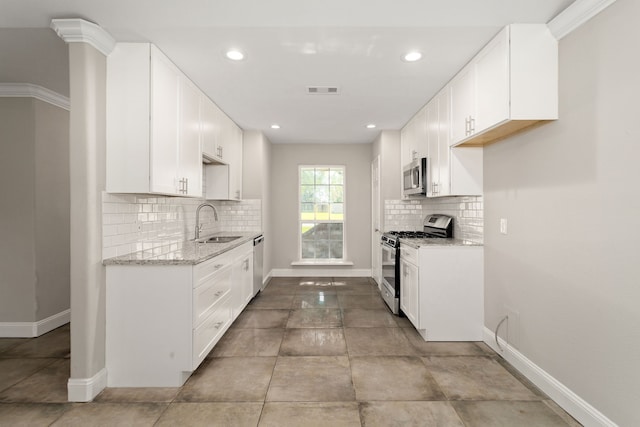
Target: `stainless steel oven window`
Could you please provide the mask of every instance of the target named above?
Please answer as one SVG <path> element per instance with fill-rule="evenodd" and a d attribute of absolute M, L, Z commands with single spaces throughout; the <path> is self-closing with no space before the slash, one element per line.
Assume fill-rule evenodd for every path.
<path fill-rule="evenodd" d="M 381 243 L 382 253 L 382 273 L 383 281 L 387 283 L 390 287 L 390 288 L 395 290 L 396 279 L 395 274 L 396 268 L 396 249 L 387 246 Z"/>

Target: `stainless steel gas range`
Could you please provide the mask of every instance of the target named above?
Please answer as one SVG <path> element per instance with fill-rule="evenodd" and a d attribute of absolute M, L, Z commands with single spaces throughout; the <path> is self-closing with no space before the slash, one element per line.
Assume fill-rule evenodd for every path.
<path fill-rule="evenodd" d="M 381 238 L 382 262 L 382 279 L 381 294 L 385 302 L 394 314 L 399 315 L 400 311 L 400 257 L 400 239 L 452 238 L 453 221 L 451 217 L 439 214 L 433 214 L 427 216 L 424 221 L 423 227 L 423 231 L 390 231 L 383 234 Z"/>

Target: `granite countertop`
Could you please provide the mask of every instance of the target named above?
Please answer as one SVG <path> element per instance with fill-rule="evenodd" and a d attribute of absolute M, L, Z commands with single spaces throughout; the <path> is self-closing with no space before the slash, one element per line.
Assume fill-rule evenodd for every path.
<path fill-rule="evenodd" d="M 144 250 L 125 255 L 110 258 L 103 260 L 103 265 L 193 265 L 198 264 L 221 254 L 252 240 L 256 237 L 261 235 L 263 232 L 218 232 L 211 235 L 202 237 L 207 238 L 214 236 L 241 236 L 240 238 L 226 243 L 209 243 L 195 242 L 194 240 L 182 241 L 169 241 L 161 246 L 157 246 L 152 249 Z"/>
<path fill-rule="evenodd" d="M 484 244 L 462 239 L 448 238 L 400 238 L 399 240 L 401 244 L 405 244 L 413 247 L 418 248 L 422 246 L 482 246 Z"/>

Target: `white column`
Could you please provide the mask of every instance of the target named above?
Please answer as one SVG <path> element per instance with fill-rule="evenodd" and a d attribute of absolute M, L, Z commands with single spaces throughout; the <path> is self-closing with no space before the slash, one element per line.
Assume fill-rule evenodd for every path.
<path fill-rule="evenodd" d="M 112 37 L 97 25 L 80 19 L 57 19 L 52 21 L 51 25 L 58 35 L 69 44 L 70 78 L 70 230 L 71 324 L 71 374 L 68 384 L 68 400 L 73 401 L 91 401 L 106 385 L 105 354 L 105 270 L 102 264 L 102 193 L 106 187 L 105 165 L 106 153 L 106 58 L 116 44 Z"/>

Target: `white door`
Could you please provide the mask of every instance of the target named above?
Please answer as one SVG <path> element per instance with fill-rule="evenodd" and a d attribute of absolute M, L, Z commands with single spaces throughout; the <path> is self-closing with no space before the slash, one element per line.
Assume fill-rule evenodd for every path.
<path fill-rule="evenodd" d="M 372 257 L 372 276 L 380 288 L 382 281 L 380 240 L 381 238 L 381 213 L 380 178 L 381 174 L 380 169 L 380 156 L 378 155 L 373 161 L 371 166 L 372 180 L 372 207 L 371 211 L 372 215 L 371 221 L 372 227 L 372 237 L 371 241 Z"/>

